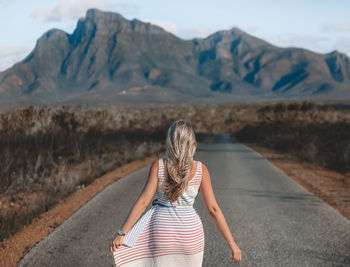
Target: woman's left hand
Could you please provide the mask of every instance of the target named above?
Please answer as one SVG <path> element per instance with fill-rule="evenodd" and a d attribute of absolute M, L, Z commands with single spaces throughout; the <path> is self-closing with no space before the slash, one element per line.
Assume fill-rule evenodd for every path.
<path fill-rule="evenodd" d="M 117 236 L 110 245 L 110 251 L 112 252 L 121 246 L 123 243 L 124 236 L 118 235 Z"/>

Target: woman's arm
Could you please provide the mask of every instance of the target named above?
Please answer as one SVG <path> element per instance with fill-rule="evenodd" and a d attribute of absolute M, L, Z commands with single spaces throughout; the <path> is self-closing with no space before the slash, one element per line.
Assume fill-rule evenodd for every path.
<path fill-rule="evenodd" d="M 230 248 L 234 254 L 234 259 L 239 262 L 241 258 L 241 252 L 234 240 L 230 231 L 223 213 L 222 212 L 216 201 L 213 191 L 209 172 L 206 166 L 202 163 L 203 168 L 202 169 L 202 181 L 200 186 L 200 190 L 201 196 L 204 201 L 207 210 L 211 218 L 227 242 Z"/>
<path fill-rule="evenodd" d="M 130 212 L 125 221 L 121 227 L 123 232 L 127 233 L 137 221 L 151 200 L 155 192 L 157 187 L 158 177 L 158 160 L 155 160 L 152 165 L 149 174 L 148 179 L 144 187 L 142 192 Z M 117 235 L 108 248 L 111 252 L 120 247 L 123 243 L 124 236 Z"/>
<path fill-rule="evenodd" d="M 148 179 L 143 189 L 143 190 L 138 199 L 129 213 L 128 217 L 126 219 L 121 227 L 122 230 L 126 233 L 128 232 L 137 221 L 138 220 L 153 197 L 157 187 L 158 171 L 158 160 L 155 160 L 152 165 L 150 169 Z"/>

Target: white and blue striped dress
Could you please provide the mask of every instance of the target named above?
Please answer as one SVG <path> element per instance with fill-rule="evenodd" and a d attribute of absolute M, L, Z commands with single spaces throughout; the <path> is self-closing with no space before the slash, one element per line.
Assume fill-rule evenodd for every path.
<path fill-rule="evenodd" d="M 202 222 L 197 211 L 193 206 L 195 200 L 201 183 L 202 173 L 202 163 L 198 161 L 196 174 L 189 182 L 187 190 L 174 202 L 170 202 L 166 197 L 162 189 L 163 184 L 166 180 L 163 157 L 159 159 L 158 184 L 155 195 L 156 199 L 152 202 L 152 208 L 147 211 L 135 224 L 126 235 L 124 239 L 123 245 L 113 252 L 116 266 L 131 267 L 148 267 L 152 266 L 165 267 L 197 267 L 202 266 L 204 247 L 204 232 Z"/>

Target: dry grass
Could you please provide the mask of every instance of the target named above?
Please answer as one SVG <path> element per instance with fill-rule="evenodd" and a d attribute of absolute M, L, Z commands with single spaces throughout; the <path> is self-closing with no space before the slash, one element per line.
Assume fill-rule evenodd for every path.
<path fill-rule="evenodd" d="M 78 113 L 70 112 L 64 109 L 58 110 L 29 108 L 24 110 L 20 110 L 1 114 L 0 146 L 3 153 L 0 153 L 0 180 L 0 241 L 16 232 L 40 214 L 46 211 L 80 187 L 84 187 L 90 183 L 97 177 L 110 170 L 133 160 L 153 155 L 164 149 L 164 145 L 160 143 L 157 134 L 139 129 L 126 131 L 122 129 L 110 130 L 100 127 L 101 123 L 109 123 L 95 118 L 97 124 L 84 126 L 84 120 L 91 118 L 89 112 Z M 101 116 L 98 111 L 95 116 Z"/>
<path fill-rule="evenodd" d="M 272 108 L 264 110 L 269 110 L 268 114 L 261 115 L 262 121 L 253 125 L 248 125 L 233 134 L 238 141 L 248 143 L 255 143 L 282 152 L 291 154 L 300 160 L 309 162 L 345 174 L 350 173 L 350 120 L 347 112 L 337 111 L 332 110 L 328 111 L 320 111 L 314 109 L 307 112 L 298 108 L 292 109 L 286 108 L 282 109 L 280 104 L 275 110 Z M 324 116 L 321 117 L 322 112 Z"/>
<path fill-rule="evenodd" d="M 97 177 L 108 171 L 133 160 L 151 156 L 165 150 L 164 143 L 167 129 L 173 121 L 182 118 L 189 120 L 194 126 L 198 141 L 205 141 L 208 135 L 219 133 L 230 133 L 239 140 L 257 143 L 296 155 L 302 159 L 342 172 L 349 172 L 349 141 L 350 105 L 328 104 L 319 104 L 308 102 L 300 103 L 252 104 L 217 103 L 213 104 L 203 103 L 196 104 L 156 105 L 125 107 L 92 108 L 72 107 L 31 107 L 0 113 L 0 200 L 0 240 L 16 232 L 36 217 L 64 199 L 74 191 L 89 184 Z"/>

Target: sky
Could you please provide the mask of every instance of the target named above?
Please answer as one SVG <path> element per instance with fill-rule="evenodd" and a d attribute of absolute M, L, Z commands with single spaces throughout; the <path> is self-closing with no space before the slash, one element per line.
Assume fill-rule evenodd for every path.
<path fill-rule="evenodd" d="M 299 47 L 321 53 L 328 53 L 336 49 L 350 56 L 350 0 L 192 0 L 53 0 L 0 0 L 0 71 L 7 69 L 17 62 L 25 58 L 34 48 L 37 40 L 49 29 L 57 28 L 69 33 L 73 32 L 80 17 L 84 17 L 87 9 L 92 8 L 98 8 L 104 11 L 116 12 L 129 20 L 134 18 L 157 25 L 172 33 L 180 38 L 187 40 L 197 37 L 204 38 L 217 31 L 237 27 L 246 32 L 279 47 Z"/>

